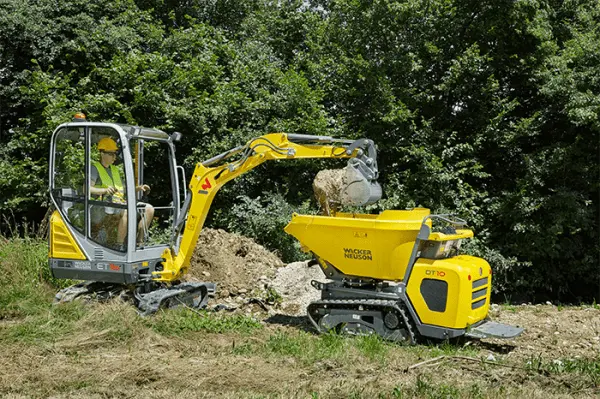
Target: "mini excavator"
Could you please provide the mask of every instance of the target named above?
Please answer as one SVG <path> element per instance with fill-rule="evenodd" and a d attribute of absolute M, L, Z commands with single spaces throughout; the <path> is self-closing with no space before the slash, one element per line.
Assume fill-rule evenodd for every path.
<path fill-rule="evenodd" d="M 72 121 L 58 126 L 52 135 L 49 168 L 50 196 L 56 208 L 50 218 L 49 265 L 54 278 L 85 281 L 57 293 L 57 300 L 64 302 L 80 296 L 93 296 L 100 299 L 123 294 L 123 286 L 133 295 L 142 314 L 151 314 L 162 306 L 168 307 L 183 304 L 194 307 L 203 307 L 215 290 L 215 283 L 180 283 L 189 268 L 190 260 L 214 197 L 224 184 L 266 161 L 309 158 L 348 158 L 352 179 L 345 191 L 352 204 L 361 205 L 376 202 L 381 196 L 381 188 L 376 181 L 378 176 L 374 143 L 368 139 L 346 140 L 323 136 L 278 133 L 264 135 L 198 164 L 185 191 L 186 181 L 184 169 L 175 162 L 175 143 L 181 139 L 181 133 L 168 134 L 159 130 L 119 124 L 90 122 L 81 114 Z M 110 195 L 98 195 L 99 191 L 93 184 L 94 171 L 105 166 L 106 170 L 95 175 L 112 175 L 115 187 L 110 189 Z M 148 213 L 149 204 L 143 202 L 144 193 L 137 189 L 144 185 L 161 194 L 152 198 L 152 212 Z M 111 161 L 116 156 L 115 164 L 105 165 L 98 161 L 108 149 Z M 100 143 L 111 143 L 106 148 Z M 153 221 L 145 220 L 151 214 Z"/>
<path fill-rule="evenodd" d="M 181 139 L 181 133 L 168 134 L 160 130 L 120 124 L 87 121 L 84 115 L 77 115 L 73 121 L 58 126 L 52 135 L 49 168 L 50 197 L 56 208 L 50 219 L 49 266 L 54 277 L 84 281 L 57 293 L 57 301 L 68 301 L 80 296 L 92 295 L 101 298 L 130 293 L 142 314 L 150 314 L 162 307 L 178 306 L 203 307 L 216 290 L 215 284 L 206 282 L 180 282 L 188 271 L 191 257 L 215 195 L 224 184 L 267 161 L 309 158 L 348 158 L 344 191 L 347 205 L 363 206 L 381 199 L 375 144 L 369 139 L 348 140 L 324 136 L 277 133 L 263 135 L 196 165 L 188 185 L 183 169 L 175 160 L 175 143 Z M 310 304 L 307 310 L 309 318 L 319 332 L 337 330 L 359 335 L 376 334 L 386 339 L 414 343 L 420 338 L 449 339 L 465 335 L 475 337 L 515 337 L 523 330 L 487 320 L 490 303 L 492 269 L 484 259 L 458 254 L 461 240 L 473 236 L 473 231 L 464 228 L 465 222 L 447 215 L 431 215 L 428 209 L 417 209 L 404 211 L 388 210 L 378 215 L 335 213 L 330 216 L 294 215 L 285 230 L 299 240 L 303 248 L 314 255 L 313 264 L 320 266 L 329 282 L 311 282 L 322 294 L 322 299 Z M 100 173 L 119 174 L 118 185 L 107 192 L 120 195 L 101 195 L 93 186 L 94 168 L 100 168 L 98 143 L 108 137 L 116 144 L 115 163 Z M 162 190 L 147 203 L 142 185 Z M 439 222 L 446 226 L 438 232 L 434 226 Z"/>

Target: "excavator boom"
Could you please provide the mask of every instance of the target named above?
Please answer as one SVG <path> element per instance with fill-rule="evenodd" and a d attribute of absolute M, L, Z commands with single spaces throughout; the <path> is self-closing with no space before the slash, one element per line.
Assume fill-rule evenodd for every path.
<path fill-rule="evenodd" d="M 353 199 L 352 203 L 356 205 L 370 204 L 381 198 L 381 187 L 376 181 L 378 174 L 376 156 L 376 150 L 372 141 L 367 139 L 352 140 L 336 139 L 329 136 L 318 136 L 294 134 L 275 133 L 261 136 L 250 140 L 246 145 L 237 147 L 209 159 L 197 165 L 190 181 L 188 194 L 182 208 L 182 214 L 176 224 L 174 233 L 178 236 L 183 232 L 175 247 L 167 249 L 163 254 L 163 269 L 153 272 L 156 281 L 168 282 L 179 280 L 188 270 L 191 257 L 215 195 L 224 184 L 268 161 L 273 160 L 317 158 L 343 158 L 350 159 L 348 167 L 355 171 L 353 184 L 348 190 L 349 197 Z"/>

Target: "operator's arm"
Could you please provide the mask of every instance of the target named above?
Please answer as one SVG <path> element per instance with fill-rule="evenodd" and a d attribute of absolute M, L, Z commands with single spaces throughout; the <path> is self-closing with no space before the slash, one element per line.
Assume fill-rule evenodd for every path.
<path fill-rule="evenodd" d="M 144 185 L 140 185 L 136 186 L 136 192 L 143 191 L 145 193 L 150 191 L 150 186 L 146 184 L 142 184 Z"/>
<path fill-rule="evenodd" d="M 94 186 L 90 186 L 90 191 L 91 195 L 103 196 L 104 195 L 111 195 L 115 194 L 118 190 L 114 187 L 100 188 Z"/>

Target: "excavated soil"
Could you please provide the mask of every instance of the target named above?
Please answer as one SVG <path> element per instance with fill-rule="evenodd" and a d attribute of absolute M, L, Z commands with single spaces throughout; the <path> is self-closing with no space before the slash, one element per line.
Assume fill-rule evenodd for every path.
<path fill-rule="evenodd" d="M 277 269 L 284 266 L 283 262 L 274 254 L 252 240 L 248 238 L 221 230 L 206 228 L 202 232 L 195 250 L 192 256 L 189 276 L 190 280 L 216 282 L 217 286 L 216 299 L 224 299 L 248 296 L 257 290 L 264 289 L 265 284 L 275 276 Z"/>
<path fill-rule="evenodd" d="M 321 294 L 309 284 L 313 280 L 325 281 L 323 273 L 318 266 L 308 267 L 308 262 L 296 262 L 286 265 L 274 254 L 251 239 L 222 230 L 208 229 L 203 230 L 192 258 L 188 280 L 211 282 L 218 284 L 215 298 L 211 301 L 213 306 L 225 305 L 229 310 L 244 310 L 260 318 L 279 313 L 296 316 L 305 314 L 305 310 L 309 303 L 319 298 Z"/>

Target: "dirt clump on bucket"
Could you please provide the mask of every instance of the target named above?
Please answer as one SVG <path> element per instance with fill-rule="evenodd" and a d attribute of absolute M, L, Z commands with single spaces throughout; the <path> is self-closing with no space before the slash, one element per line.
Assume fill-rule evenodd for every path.
<path fill-rule="evenodd" d="M 327 169 L 318 172 L 313 181 L 313 190 L 322 214 L 328 216 L 336 212 L 342 206 L 342 193 L 343 189 L 346 185 L 346 169 Z"/>

